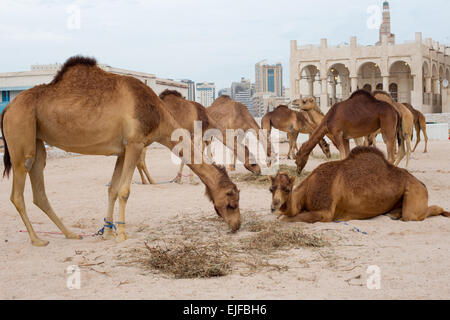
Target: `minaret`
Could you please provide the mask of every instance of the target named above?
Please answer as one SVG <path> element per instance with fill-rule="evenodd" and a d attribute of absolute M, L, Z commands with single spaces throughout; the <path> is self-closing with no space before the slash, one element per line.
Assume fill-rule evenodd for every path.
<path fill-rule="evenodd" d="M 383 6 L 383 11 L 382 13 L 383 21 L 380 27 L 380 37 L 379 41 L 376 45 L 380 45 L 382 41 L 382 36 L 386 34 L 388 41 L 389 44 L 395 44 L 395 35 L 391 33 L 391 23 L 390 10 L 389 3 L 388 1 L 384 1 Z"/>

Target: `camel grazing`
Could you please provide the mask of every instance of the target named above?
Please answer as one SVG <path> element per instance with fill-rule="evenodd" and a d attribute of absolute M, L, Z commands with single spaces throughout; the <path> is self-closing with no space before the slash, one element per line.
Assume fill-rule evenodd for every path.
<path fill-rule="evenodd" d="M 421 140 L 420 130 L 421 132 L 421 129 L 424 135 L 425 143 L 425 148 L 424 153 L 427 153 L 428 140 L 427 131 L 426 119 L 424 115 L 410 104 L 408 103 L 403 103 L 403 105 L 407 107 L 412 113 L 414 117 L 414 125 L 416 133 L 417 140 L 415 145 L 412 151 L 414 153 L 417 147 Z"/>
<path fill-rule="evenodd" d="M 396 167 L 387 161 L 380 150 L 370 147 L 356 147 L 345 160 L 329 162 L 321 165 L 316 169 L 304 180 L 298 186 L 294 187 L 294 180 L 286 174 L 280 173 L 275 177 L 271 178 L 272 184 L 270 189 L 272 193 L 272 212 L 280 215 L 283 220 L 290 222 L 302 222 L 311 223 L 368 219 L 385 214 L 389 214 L 394 218 L 406 221 L 421 221 L 429 217 L 443 215 L 450 218 L 450 213 L 437 206 L 428 207 L 428 192 L 426 186 L 406 170 Z"/>
<path fill-rule="evenodd" d="M 130 192 L 130 186 L 135 168 L 144 148 L 155 141 L 173 150 L 179 141 L 171 141 L 171 133 L 181 126 L 152 89 L 136 78 L 108 73 L 98 67 L 95 59 L 77 56 L 69 58 L 50 84 L 40 85 L 19 94 L 3 112 L 1 121 L 5 147 L 4 160 L 5 169 L 4 174 L 8 176 L 13 170 L 13 183 L 11 199 L 19 213 L 28 231 L 32 244 L 36 246 L 44 246 L 48 243 L 37 236 L 27 216 L 23 194 L 27 174 L 29 174 L 32 186 L 34 202 L 57 226 L 69 239 L 80 239 L 80 237 L 67 229 L 55 214 L 48 201 L 45 191 L 43 171 L 46 164 L 46 154 L 44 142 L 69 152 L 91 155 L 117 156 L 117 160 L 109 188 L 108 207 L 104 235 L 106 239 L 113 237 L 113 214 L 116 201 L 119 198 L 119 219 L 117 223 L 117 241 L 124 241 L 127 237 L 125 230 L 125 211 Z M 222 167 L 203 163 L 189 165 L 206 186 L 206 193 L 214 205 L 216 211 L 235 232 L 240 228 L 239 191 Z M 192 148 L 198 149 L 192 141 Z"/>
<path fill-rule="evenodd" d="M 382 91 L 374 91 L 373 94 L 374 97 L 379 100 L 384 101 L 390 104 L 396 109 L 400 116 L 401 124 L 399 132 L 399 151 L 395 165 L 399 165 L 405 156 L 406 154 L 406 167 L 408 167 L 411 154 L 411 142 L 413 131 L 414 117 L 411 111 L 404 105 L 393 100 L 389 93 Z M 372 140 L 376 140 L 373 137 Z M 404 149 L 406 144 L 406 150 Z"/>
<path fill-rule="evenodd" d="M 297 147 L 297 140 L 299 133 L 310 134 L 314 131 L 314 125 L 305 112 L 299 112 L 289 109 L 288 106 L 282 105 L 277 107 L 274 111 L 267 113 L 262 119 L 262 128 L 267 131 L 267 138 L 269 139 L 271 133 L 272 127 L 284 132 L 288 132 L 289 144 L 288 159 L 294 159 Z M 322 150 L 327 157 L 331 159 L 331 155 L 328 143 L 324 139 L 320 139 L 318 142 Z"/>
<path fill-rule="evenodd" d="M 306 112 L 309 116 L 314 125 L 314 129 L 319 126 L 325 116 L 325 115 L 320 109 L 317 104 L 315 97 L 309 97 L 302 99 L 297 99 L 292 102 L 292 104 L 298 107 L 302 110 Z M 364 142 L 362 138 L 355 138 L 354 141 L 357 146 L 363 146 Z M 337 147 L 334 142 L 334 138 L 329 132 L 326 136 L 331 140 L 333 144 Z"/>
<path fill-rule="evenodd" d="M 233 100 L 228 95 L 222 95 L 216 99 L 210 107 L 206 108 L 207 113 L 209 117 L 215 120 L 216 124 L 224 130 L 232 129 L 233 130 L 243 130 L 244 132 L 253 131 L 257 138 L 261 129 L 245 105 Z M 266 154 L 269 166 L 270 165 L 272 158 L 270 147 L 266 147 Z M 234 165 L 230 166 L 230 170 L 234 170 L 236 166 L 236 155 L 234 158 Z M 237 142 L 237 137 L 234 144 L 235 147 L 234 154 L 236 154 Z M 262 141 L 263 145 L 267 141 Z"/>
<path fill-rule="evenodd" d="M 387 147 L 388 158 L 391 163 L 394 163 L 395 152 L 394 152 L 397 134 L 399 119 L 399 114 L 389 103 L 378 100 L 370 93 L 364 90 L 358 90 L 353 93 L 350 98 L 342 102 L 335 104 L 324 117 L 320 125 L 314 131 L 308 141 L 301 146 L 296 158 L 297 169 L 300 175 L 308 160 L 310 153 L 321 139 L 327 134 L 331 134 L 336 145 L 340 153 L 341 159 L 345 159 L 350 152 L 349 139 L 355 138 L 366 137 L 381 128 L 382 135 Z"/>
<path fill-rule="evenodd" d="M 202 138 L 207 130 L 216 129 L 220 131 L 223 138 L 221 142 L 228 148 L 226 132 L 224 126 L 220 125 L 216 120 L 209 116 L 207 109 L 200 104 L 186 99 L 177 91 L 170 90 L 166 90 L 159 95 L 160 99 L 165 102 L 165 105 L 181 126 L 183 128 L 189 131 L 193 140 L 194 136 L 194 126 L 196 121 L 200 121 L 202 124 Z M 260 165 L 251 163 L 247 146 L 246 148 L 245 159 L 242 158 L 245 168 L 253 173 L 260 175 L 261 173 Z M 240 157 L 240 154 L 237 149 L 239 143 L 235 138 L 233 150 L 235 159 Z M 181 162 L 180 170 L 175 180 L 177 182 L 181 182 L 182 173 L 185 162 Z M 204 150 L 206 144 L 202 145 Z M 191 182 L 193 182 L 191 174 Z"/>

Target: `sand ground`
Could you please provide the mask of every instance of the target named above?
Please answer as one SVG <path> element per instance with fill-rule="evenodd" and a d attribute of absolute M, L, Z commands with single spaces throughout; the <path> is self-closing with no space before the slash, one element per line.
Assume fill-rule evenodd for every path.
<path fill-rule="evenodd" d="M 211 204 L 204 195 L 204 186 L 167 184 L 148 186 L 141 185 L 136 171 L 127 210 L 127 229 L 130 240 L 119 244 L 96 237 L 85 237 L 82 241 L 67 240 L 61 235 L 40 235 L 51 243 L 43 249 L 31 246 L 28 235 L 18 231 L 26 229 L 10 201 L 11 180 L 0 179 L 0 297 L 4 299 L 429 299 L 450 299 L 450 219 L 442 217 L 431 218 L 423 222 L 402 223 L 383 216 L 367 221 L 351 221 L 348 225 L 335 223 L 308 225 L 299 223 L 298 227 L 312 233 L 320 233 L 332 239 L 332 245 L 325 248 L 300 248 L 281 253 L 276 262 L 287 266 L 287 270 L 262 270 L 252 273 L 237 269 L 227 276 L 219 278 L 182 280 L 146 269 L 129 262 L 133 252 L 144 248 L 144 240 L 151 240 L 153 234 L 170 236 L 176 226 L 183 223 L 205 223 L 208 227 L 197 231 L 213 237 L 215 232 L 231 239 L 247 234 L 245 224 L 238 235 L 230 235 L 225 224 L 218 219 Z M 106 209 L 107 187 L 114 165 L 114 157 L 76 156 L 50 157 L 45 173 L 48 196 L 55 210 L 68 227 L 79 233 L 93 234 L 102 226 Z M 430 142 L 428 154 L 423 154 L 423 143 L 412 157 L 410 171 L 427 185 L 430 195 L 430 202 L 450 210 L 450 142 Z M 269 212 L 271 197 L 267 188 L 239 182 L 241 193 L 241 213 L 244 217 L 250 212 L 255 212 L 263 219 L 275 219 Z M 171 163 L 168 150 L 159 146 L 149 149 L 147 160 L 152 177 L 158 182 L 172 180 L 178 168 Z M 31 189 L 27 182 L 25 194 L 29 216 L 37 231 L 59 231 L 32 202 Z M 66 285 L 67 277 L 66 268 L 72 265 L 81 265 L 81 289 L 69 290 Z M 366 285 L 367 267 L 377 265 L 381 271 L 381 290 L 369 290 Z M 305 168 L 311 171 L 324 160 L 313 157 Z M 237 172 L 245 172 L 240 165 Z M 293 165 L 293 161 L 282 160 Z M 286 152 L 287 146 L 281 148 Z"/>

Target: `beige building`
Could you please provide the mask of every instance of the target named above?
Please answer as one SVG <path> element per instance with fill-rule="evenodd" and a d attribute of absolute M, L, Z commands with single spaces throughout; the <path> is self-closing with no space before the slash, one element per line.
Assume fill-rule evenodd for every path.
<path fill-rule="evenodd" d="M 422 33 L 416 32 L 414 40 L 399 44 L 395 44 L 395 37 L 390 30 L 389 4 L 385 1 L 383 11 L 383 23 L 380 30 L 380 42 L 375 45 L 363 46 L 358 44 L 356 37 L 352 37 L 349 44 L 334 47 L 328 46 L 327 39 L 322 39 L 320 45 L 307 45 L 299 46 L 296 40 L 291 41 L 290 64 L 290 99 L 308 96 L 315 96 L 324 112 L 335 103 L 348 98 L 352 92 L 358 89 L 365 89 L 370 90 L 381 89 L 389 92 L 398 102 L 407 102 L 425 113 L 435 113 L 450 112 L 450 90 L 447 85 L 450 78 L 450 48 L 428 38 L 422 39 Z"/>
<path fill-rule="evenodd" d="M 214 83 L 202 82 L 204 83 L 197 83 L 197 88 L 196 101 L 205 107 L 207 107 L 211 106 L 216 97 L 216 88 Z"/>
<path fill-rule="evenodd" d="M 0 73 L 0 111 L 21 92 L 40 84 L 50 83 L 58 71 L 61 67 L 61 64 L 52 64 L 50 65 L 32 65 L 30 71 Z M 183 96 L 188 96 L 188 85 L 184 83 L 171 80 L 158 78 L 152 74 L 145 73 L 115 68 L 105 65 L 99 65 L 103 70 L 117 74 L 132 76 L 140 80 L 154 90 L 158 94 L 167 89 L 179 91 Z"/>

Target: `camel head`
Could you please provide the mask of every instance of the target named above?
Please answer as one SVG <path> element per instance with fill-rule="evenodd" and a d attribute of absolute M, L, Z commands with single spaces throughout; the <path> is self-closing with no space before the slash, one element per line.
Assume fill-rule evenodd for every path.
<path fill-rule="evenodd" d="M 213 186 L 206 186 L 206 194 L 211 201 L 213 202 L 216 213 L 225 220 L 225 221 L 230 227 L 233 233 L 240 229 L 241 221 L 239 205 L 240 195 L 240 191 L 234 183 L 230 179 L 224 167 L 215 166 L 219 169 L 221 176 L 218 181 L 218 183 Z"/>
<path fill-rule="evenodd" d="M 244 164 L 244 166 L 245 168 L 253 173 L 258 174 L 256 175 L 261 175 L 261 169 L 259 165 L 257 164 Z"/>
<path fill-rule="evenodd" d="M 302 110 L 306 111 L 319 108 L 318 107 L 316 101 L 314 97 L 310 97 L 302 99 L 297 99 L 293 101 L 293 104 L 300 107 Z"/>
<path fill-rule="evenodd" d="M 303 145 L 301 146 L 296 156 L 296 160 L 297 170 L 299 176 L 306 165 L 309 159 L 309 153 L 306 153 L 304 149 L 305 149 L 305 146 Z"/>
<path fill-rule="evenodd" d="M 295 177 L 290 178 L 287 173 L 279 173 L 274 177 L 270 177 L 272 185 L 271 184 L 270 190 L 272 194 L 272 202 L 271 209 L 272 213 L 276 214 L 280 214 L 280 210 L 286 209 L 287 202 L 292 191 L 294 186 L 295 181 Z"/>

